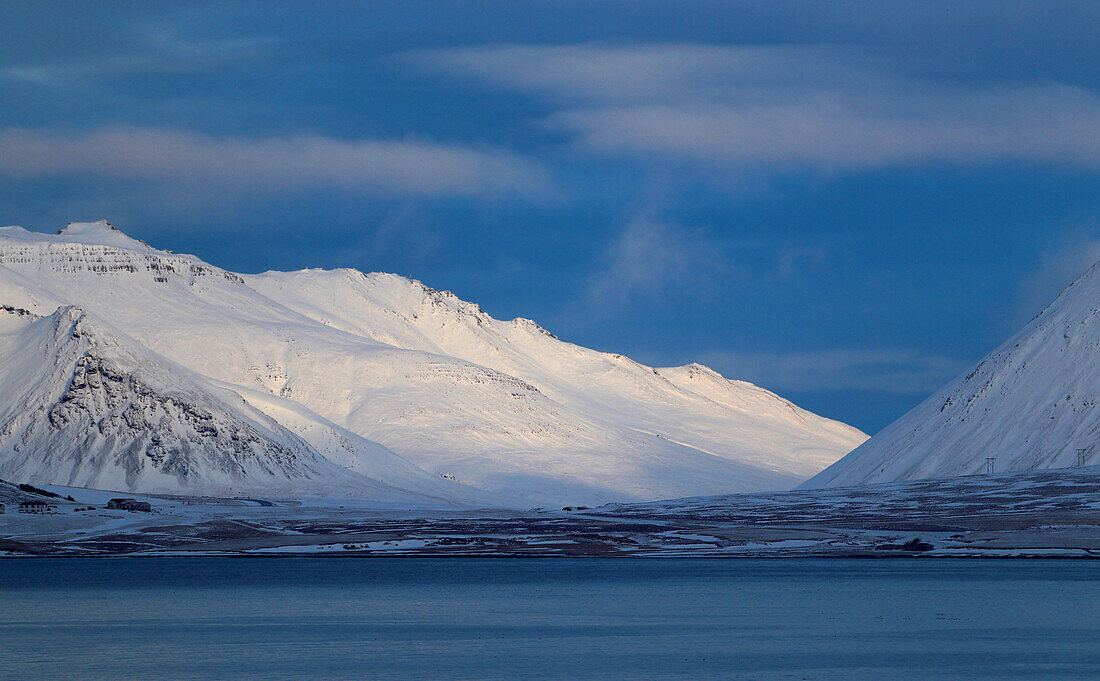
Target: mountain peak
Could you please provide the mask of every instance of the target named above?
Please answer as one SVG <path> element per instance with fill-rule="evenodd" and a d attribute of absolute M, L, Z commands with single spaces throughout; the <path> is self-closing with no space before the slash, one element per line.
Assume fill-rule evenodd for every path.
<path fill-rule="evenodd" d="M 58 232 L 58 234 L 71 236 L 102 232 L 117 232 L 121 233 L 113 224 L 106 220 L 100 220 L 93 222 L 71 222 L 65 227 Z"/>
<path fill-rule="evenodd" d="M 128 236 L 106 220 L 94 222 L 72 222 L 54 234 L 28 230 L 18 226 L 10 226 L 0 227 L 0 238 L 21 242 L 29 242 L 43 244 L 76 244 L 92 246 L 103 246 L 147 253 L 171 253 L 153 248 L 143 241 Z"/>
<path fill-rule="evenodd" d="M 101 220 L 93 222 L 71 222 L 58 232 L 58 236 L 63 237 L 63 241 L 93 245 L 103 245 L 135 250 L 149 251 L 156 250 L 143 241 L 128 236 L 107 220 Z"/>

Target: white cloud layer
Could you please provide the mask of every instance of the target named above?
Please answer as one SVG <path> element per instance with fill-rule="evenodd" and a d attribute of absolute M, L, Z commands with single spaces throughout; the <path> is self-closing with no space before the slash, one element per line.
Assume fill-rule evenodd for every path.
<path fill-rule="evenodd" d="M 571 46 L 496 46 L 420 52 L 403 57 L 422 68 L 480 80 L 542 96 L 558 107 L 545 121 L 551 128 L 567 133 L 577 148 L 599 155 L 658 158 L 713 166 L 837 170 L 932 162 L 978 165 L 1007 160 L 1100 167 L 1100 98 L 1088 90 L 1055 83 L 983 85 L 954 83 L 918 76 L 856 58 L 834 47 L 790 46 L 714 46 L 689 44 L 638 46 L 579 45 Z"/>
<path fill-rule="evenodd" d="M 529 198 L 544 198 L 552 193 L 550 174 L 543 167 L 505 150 L 411 140 L 344 140 L 308 135 L 274 138 L 216 137 L 182 131 L 125 127 L 68 136 L 35 129 L 8 128 L 0 131 L 0 176 L 20 178 L 78 175 L 140 181 L 210 184 L 211 189 L 280 191 L 324 187 L 373 193 L 394 193 L 419 196 L 487 196 L 517 195 Z"/>

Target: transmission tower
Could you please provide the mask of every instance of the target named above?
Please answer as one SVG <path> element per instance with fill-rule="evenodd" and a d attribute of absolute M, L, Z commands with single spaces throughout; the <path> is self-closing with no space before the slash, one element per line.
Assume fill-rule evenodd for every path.
<path fill-rule="evenodd" d="M 1076 458 L 1075 467 L 1083 467 L 1086 461 L 1091 455 L 1095 445 L 1090 445 L 1087 447 L 1076 449 Z"/>

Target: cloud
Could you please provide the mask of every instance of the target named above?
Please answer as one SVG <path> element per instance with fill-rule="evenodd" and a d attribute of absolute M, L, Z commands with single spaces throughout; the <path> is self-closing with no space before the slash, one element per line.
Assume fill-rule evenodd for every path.
<path fill-rule="evenodd" d="M 720 259 L 699 231 L 688 231 L 649 215 L 642 215 L 628 222 L 609 245 L 599 273 L 590 278 L 587 293 L 587 306 L 599 308 L 622 303 L 637 297 L 656 296 L 671 287 L 689 283 L 713 271 L 721 265 Z"/>
<path fill-rule="evenodd" d="M 448 239 L 414 203 L 407 203 L 387 212 L 372 229 L 367 230 L 357 248 L 349 249 L 347 256 L 351 259 L 360 259 L 366 261 L 376 261 L 379 257 L 400 255 L 405 259 L 422 262 L 445 253 Z"/>
<path fill-rule="evenodd" d="M 1100 168 L 1100 98 L 1086 89 L 1057 83 L 968 85 L 917 75 L 829 46 L 730 46 L 685 44 L 637 46 L 591 45 L 553 46 L 497 46 L 417 52 L 403 57 L 418 67 L 528 92 L 546 99 L 554 108 L 543 123 L 567 136 L 574 148 L 594 155 L 653 158 L 711 166 L 787 171 L 808 168 L 830 171 L 919 163 L 978 165 L 1009 160 Z"/>
<path fill-rule="evenodd" d="M 817 275 L 828 271 L 830 263 L 830 253 L 828 248 L 821 244 L 800 244 L 780 247 L 775 256 L 775 277 L 781 281 L 787 281 L 802 277 L 808 274 Z"/>
<path fill-rule="evenodd" d="M 323 187 L 371 193 L 394 193 L 419 196 L 493 196 L 514 195 L 530 198 L 545 198 L 552 193 L 550 174 L 542 166 L 510 152 L 495 148 L 436 143 L 422 140 L 343 140 L 313 135 L 262 138 L 216 137 L 183 131 L 126 127 L 66 136 L 43 130 L 12 128 L 0 130 L 0 177 L 29 178 L 60 176 L 104 177 L 145 182 L 208 185 L 212 191 L 284 191 Z"/>
<path fill-rule="evenodd" d="M 641 211 L 609 238 L 601 257 L 596 258 L 596 270 L 589 278 L 580 301 L 585 309 L 596 311 L 604 319 L 608 308 L 632 302 L 667 298 L 670 291 L 675 291 L 675 298 L 712 299 L 723 296 L 732 286 L 744 292 L 766 290 L 773 291 L 781 286 L 814 280 L 827 276 L 834 266 L 831 250 L 824 244 L 806 244 L 775 238 L 722 238 L 707 226 L 682 224 L 660 217 L 655 209 Z"/>
<path fill-rule="evenodd" d="M 23 82 L 45 87 L 88 90 L 92 82 L 100 79 L 153 74 L 173 75 L 220 71 L 244 62 L 270 59 L 281 40 L 272 36 L 244 36 L 213 40 L 190 40 L 165 28 L 140 27 L 136 30 L 125 31 L 122 39 L 93 51 L 81 50 L 77 54 L 53 53 L 0 66 L 0 79 Z"/>
<path fill-rule="evenodd" d="M 502 45 L 426 50 L 399 55 L 399 59 L 427 71 L 475 78 L 484 82 L 534 93 L 555 101 L 615 103 L 671 103 L 726 98 L 751 88 L 771 88 L 796 85 L 811 78 L 821 84 L 849 79 L 866 71 L 844 53 L 830 47 L 781 46 L 772 47 L 687 44 L 625 45 L 583 44 L 548 46 Z"/>
<path fill-rule="evenodd" d="M 736 353 L 720 352 L 704 354 L 701 360 L 727 375 L 746 380 L 780 392 L 821 392 L 855 390 L 899 395 L 930 394 L 944 385 L 970 365 L 968 361 L 929 355 L 910 349 L 861 350 L 842 349 L 838 350 L 785 353 Z"/>
<path fill-rule="evenodd" d="M 1074 230 L 1058 244 L 1040 255 L 1037 267 L 1022 281 L 1013 324 L 1015 331 L 1048 305 L 1068 286 L 1100 261 L 1100 228 Z"/>

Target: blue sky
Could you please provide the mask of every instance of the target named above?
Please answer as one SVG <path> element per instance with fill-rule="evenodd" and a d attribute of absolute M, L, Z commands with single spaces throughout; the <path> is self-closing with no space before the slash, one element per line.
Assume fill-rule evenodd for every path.
<path fill-rule="evenodd" d="M 808 408 L 875 432 L 1006 338 L 1100 255 L 1100 4 L 1089 2 L 527 2 L 201 3 L 8 3 L 0 13 L 0 222 L 51 232 L 70 220 L 108 219 L 133 236 L 240 271 L 344 266 L 407 274 L 475 301 L 497 317 L 533 317 L 565 339 L 663 366 L 697 360 L 775 390 Z"/>

